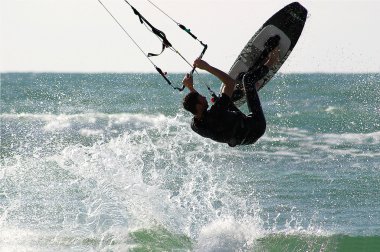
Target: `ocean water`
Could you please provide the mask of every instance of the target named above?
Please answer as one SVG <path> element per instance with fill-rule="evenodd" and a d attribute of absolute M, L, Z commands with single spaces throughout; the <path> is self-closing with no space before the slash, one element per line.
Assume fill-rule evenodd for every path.
<path fill-rule="evenodd" d="M 259 93 L 267 120 L 267 132 L 255 145 L 232 148 L 197 136 L 189 127 L 190 115 L 181 108 L 182 95 L 172 89 L 156 74 L 107 74 L 1 73 L 0 228 L 0 251 L 380 251 L 380 74 L 279 74 Z M 195 82 L 207 82 L 217 91 L 220 83 L 211 75 L 200 75 Z M 183 77 L 179 74 L 171 77 L 178 83 Z"/>

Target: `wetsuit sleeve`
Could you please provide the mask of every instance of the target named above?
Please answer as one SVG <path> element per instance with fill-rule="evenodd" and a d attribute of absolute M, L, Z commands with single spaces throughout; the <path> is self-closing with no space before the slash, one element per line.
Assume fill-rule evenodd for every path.
<path fill-rule="evenodd" d="M 197 125 L 197 124 L 193 118 L 191 122 L 191 129 L 198 134 L 203 137 L 209 138 L 212 137 L 213 134 L 212 133 L 208 128 L 203 126 L 204 125 Z"/>

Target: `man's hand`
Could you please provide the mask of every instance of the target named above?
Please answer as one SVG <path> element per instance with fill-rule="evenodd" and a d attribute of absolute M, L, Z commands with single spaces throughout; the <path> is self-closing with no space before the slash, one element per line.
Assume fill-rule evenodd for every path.
<path fill-rule="evenodd" d="M 194 61 L 193 66 L 203 70 L 206 70 L 210 68 L 210 65 L 205 61 L 199 58 L 198 58 Z"/>
<path fill-rule="evenodd" d="M 190 74 L 186 74 L 186 75 L 183 80 L 182 82 L 184 86 L 188 88 L 191 92 L 194 92 L 195 90 L 193 86 L 193 78 Z"/>

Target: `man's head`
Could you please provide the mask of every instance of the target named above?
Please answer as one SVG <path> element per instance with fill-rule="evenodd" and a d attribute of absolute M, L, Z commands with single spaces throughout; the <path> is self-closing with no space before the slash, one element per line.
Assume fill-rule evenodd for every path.
<path fill-rule="evenodd" d="M 198 93 L 196 92 L 191 92 L 185 96 L 183 100 L 183 106 L 186 110 L 190 112 L 194 115 L 198 115 L 204 111 L 208 108 L 208 104 L 206 98 Z"/>

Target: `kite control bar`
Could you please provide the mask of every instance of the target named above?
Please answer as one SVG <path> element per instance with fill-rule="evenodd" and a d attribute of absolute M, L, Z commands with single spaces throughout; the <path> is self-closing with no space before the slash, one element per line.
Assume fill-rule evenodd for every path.
<path fill-rule="evenodd" d="M 201 59 L 204 55 L 208 47 L 207 44 L 205 44 L 201 42 L 201 43 L 203 46 L 204 47 L 199 57 L 197 58 Z M 184 85 L 180 88 L 175 88 L 181 92 L 185 89 L 185 85 Z M 193 68 L 190 73 L 191 77 L 195 71 L 196 67 L 194 65 Z"/>
<path fill-rule="evenodd" d="M 204 47 L 204 48 L 199 57 L 197 58 L 202 59 L 208 47 L 207 44 L 203 44 L 201 41 L 201 43 Z M 193 68 L 191 72 L 190 71 L 190 75 L 194 75 L 193 74 L 196 68 L 194 65 Z"/>

